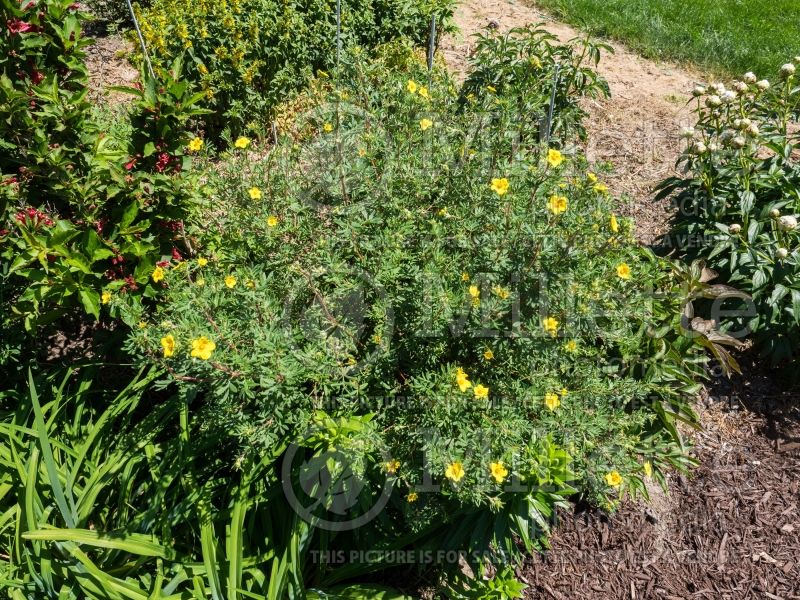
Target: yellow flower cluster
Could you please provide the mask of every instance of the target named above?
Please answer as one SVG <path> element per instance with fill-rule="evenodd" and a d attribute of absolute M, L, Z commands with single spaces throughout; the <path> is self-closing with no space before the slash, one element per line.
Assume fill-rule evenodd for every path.
<path fill-rule="evenodd" d="M 194 358 L 198 358 L 202 360 L 209 360 L 212 354 L 216 348 L 216 344 L 211 340 L 204 336 L 191 340 L 191 349 L 190 356 Z M 162 349 L 163 358 L 169 358 L 175 355 L 177 347 L 177 343 L 172 333 L 161 338 L 160 342 Z"/>
<path fill-rule="evenodd" d="M 472 382 L 469 379 L 469 375 L 461 367 L 457 367 L 455 381 L 461 392 L 465 392 L 472 387 L 474 396 L 477 399 L 483 399 L 488 398 L 490 390 L 489 388 L 481 384 L 473 386 Z"/>
<path fill-rule="evenodd" d="M 459 461 L 454 461 L 445 468 L 444 476 L 449 480 L 456 483 L 463 479 L 466 474 L 463 464 Z M 502 461 L 496 461 L 489 464 L 489 473 L 496 483 L 501 483 L 508 476 L 509 471 Z"/>

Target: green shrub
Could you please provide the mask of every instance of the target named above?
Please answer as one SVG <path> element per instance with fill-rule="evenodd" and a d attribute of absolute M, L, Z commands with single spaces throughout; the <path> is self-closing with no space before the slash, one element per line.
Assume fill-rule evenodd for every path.
<path fill-rule="evenodd" d="M 250 126 L 260 132 L 273 108 L 307 83 L 316 71 L 334 68 L 336 55 L 336 3 L 325 0 L 307 0 L 291 3 L 262 0 L 193 1 L 155 0 L 149 8 L 138 7 L 137 14 L 157 73 L 167 68 L 175 58 L 185 53 L 188 59 L 187 77 L 206 93 L 206 106 L 215 112 L 205 120 L 212 133 L 228 128 L 237 136 Z M 343 44 L 369 47 L 396 38 L 422 42 L 427 41 L 431 17 L 436 16 L 440 31 L 448 28 L 454 4 L 451 0 L 427 0 L 423 2 L 407 2 L 402 0 L 360 1 L 345 0 L 341 4 Z"/>
<path fill-rule="evenodd" d="M 163 272 L 163 297 L 154 315 L 127 308 L 120 297 L 115 306 L 133 327 L 128 347 L 144 361 L 163 365 L 173 381 L 195 396 L 207 427 L 238 437 L 243 458 L 289 444 L 327 455 L 333 480 L 347 472 L 363 484 L 344 486 L 357 506 L 372 506 L 386 480 L 395 488 L 387 505 L 362 532 L 396 531 L 390 539 L 416 531 L 412 547 L 480 551 L 493 539 L 496 553 L 516 554 L 512 532 L 530 548 L 539 544 L 556 507 L 576 493 L 593 502 L 614 503 L 623 491 L 643 492 L 646 477 L 659 477 L 665 465 L 687 465 L 674 421 L 695 422 L 690 404 L 707 348 L 726 358 L 711 332 L 687 331 L 680 319 L 694 298 L 720 293 L 703 282 L 700 266 L 681 269 L 634 244 L 630 221 L 614 216 L 615 202 L 579 154 L 567 155 L 538 143 L 538 125 L 518 120 L 516 101 L 524 91 L 510 78 L 486 102 L 468 99 L 443 70 L 429 74 L 410 48 L 392 44 L 373 62 L 358 51 L 348 57 L 338 79 L 317 79 L 302 104 L 309 110 L 297 115 L 274 148 L 255 154 L 244 141 L 208 177 L 213 199 L 204 216 L 204 245 L 195 257 Z M 337 527 L 336 497 L 324 497 L 317 505 Z M 485 44 L 474 61 L 489 66 L 496 45 Z M 519 32 L 525 48 L 537 48 L 535 32 Z"/>
<path fill-rule="evenodd" d="M 22 319 L 27 329 L 52 322 L 78 304 L 96 318 L 111 294 L 150 295 L 149 276 L 154 264 L 183 243 L 182 225 L 196 193 L 186 172 L 192 167 L 187 147 L 187 120 L 204 113 L 196 105 L 201 97 L 179 79 L 179 62 L 158 82 L 148 78 L 144 86 L 128 90 L 135 96 L 129 114 L 131 137 L 120 139 L 105 134 L 86 99 L 88 80 L 83 49 L 90 42 L 81 35 L 81 25 L 87 17 L 66 0 L 49 0 L 19 8 L 7 0 L 3 5 L 2 18 L 10 33 L 0 38 L 0 139 L 0 253 L 6 310 L 3 319 Z"/>
<path fill-rule="evenodd" d="M 678 209 L 669 242 L 681 250 L 687 259 L 701 258 L 725 280 L 737 288 L 752 295 L 755 306 L 741 306 L 743 317 L 731 323 L 733 328 L 751 330 L 759 350 L 775 365 L 796 358 L 800 345 L 800 231 L 796 227 L 800 203 L 800 170 L 796 161 L 800 140 L 796 123 L 800 112 L 800 92 L 795 71 L 799 58 L 783 67 L 778 81 L 757 80 L 751 72 L 733 83 L 728 91 L 722 83 L 696 89 L 696 125 L 681 132 L 689 141 L 680 162 L 686 169 L 686 175 L 663 181 L 659 197 L 674 194 Z"/>

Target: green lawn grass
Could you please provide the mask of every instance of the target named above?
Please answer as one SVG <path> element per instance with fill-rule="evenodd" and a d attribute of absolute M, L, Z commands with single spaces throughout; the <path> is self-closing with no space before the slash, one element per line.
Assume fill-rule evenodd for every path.
<path fill-rule="evenodd" d="M 621 40 L 648 57 L 692 62 L 713 72 L 739 74 L 751 70 L 763 77 L 771 77 L 781 65 L 800 53 L 800 1 L 791 0 L 536 0 L 537 5 L 551 11 L 564 20 L 586 29 L 594 34 Z"/>

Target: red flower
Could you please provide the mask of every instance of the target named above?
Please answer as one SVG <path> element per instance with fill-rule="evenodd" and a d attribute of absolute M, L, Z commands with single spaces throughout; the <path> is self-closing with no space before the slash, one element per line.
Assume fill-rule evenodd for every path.
<path fill-rule="evenodd" d="M 136 164 L 137 160 L 138 159 L 134 158 L 133 159 L 124 165 L 125 169 L 129 171 L 133 169 Z"/>
<path fill-rule="evenodd" d="M 29 32 L 35 29 L 35 26 L 29 23 L 23 21 L 19 19 L 8 19 L 7 22 L 7 27 L 11 34 L 25 33 Z"/>
<path fill-rule="evenodd" d="M 38 85 L 42 82 L 44 78 L 44 74 L 34 69 L 32 74 L 31 75 L 31 79 L 34 85 Z"/>
<path fill-rule="evenodd" d="M 172 256 L 173 260 L 180 261 L 184 260 L 183 259 L 177 248 L 173 248 L 172 251 Z"/>

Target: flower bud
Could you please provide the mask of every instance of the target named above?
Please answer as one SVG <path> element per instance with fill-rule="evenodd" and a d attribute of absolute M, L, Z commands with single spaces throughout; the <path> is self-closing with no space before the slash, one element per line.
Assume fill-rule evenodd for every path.
<path fill-rule="evenodd" d="M 734 101 L 737 97 L 737 93 L 731 90 L 727 90 L 722 94 L 721 99 L 722 103 L 728 104 Z"/>
<path fill-rule="evenodd" d="M 710 108 L 715 108 L 721 106 L 722 102 L 718 95 L 711 95 L 706 98 L 706 106 Z"/>
<path fill-rule="evenodd" d="M 739 224 L 731 224 L 729 228 L 730 233 L 736 235 L 740 233 L 741 229 L 741 225 Z"/>
<path fill-rule="evenodd" d="M 755 83 L 757 79 L 756 75 L 752 72 L 746 72 L 743 77 L 743 81 L 746 83 L 751 84 Z"/>
<path fill-rule="evenodd" d="M 781 231 L 790 231 L 794 230 L 797 226 L 797 221 L 795 217 L 790 215 L 779 217 L 778 226 Z"/>
<path fill-rule="evenodd" d="M 792 63 L 787 63 L 781 66 L 780 72 L 783 77 L 788 77 L 794 74 L 796 70 L 796 66 Z"/>
<path fill-rule="evenodd" d="M 745 93 L 748 89 L 748 88 L 747 84 L 741 81 L 735 81 L 733 84 L 733 88 L 739 93 Z"/>
<path fill-rule="evenodd" d="M 710 142 L 708 146 L 708 150 L 713 153 L 719 151 L 720 147 L 717 143 L 713 142 Z"/>
<path fill-rule="evenodd" d="M 769 213 L 772 218 L 776 218 L 780 217 L 780 213 L 779 209 L 775 208 L 774 208 Z"/>
<path fill-rule="evenodd" d="M 756 83 L 756 86 L 759 90 L 764 91 L 770 88 L 770 84 L 768 80 L 761 80 Z"/>
<path fill-rule="evenodd" d="M 695 131 L 693 127 L 683 127 L 680 129 L 679 136 L 682 138 L 693 138 L 695 134 Z"/>
<path fill-rule="evenodd" d="M 786 259 L 787 258 L 789 253 L 787 249 L 782 247 L 777 249 L 776 250 L 775 255 L 777 259 L 782 260 Z"/>
<path fill-rule="evenodd" d="M 702 87 L 704 86 L 696 85 L 692 91 L 692 95 L 696 97 L 703 96 L 706 92 L 706 88 Z"/>
<path fill-rule="evenodd" d="M 696 142 L 692 147 L 692 151 L 696 154 L 701 154 L 706 153 L 707 149 L 706 145 L 702 142 Z"/>
<path fill-rule="evenodd" d="M 733 147 L 739 149 L 744 147 L 746 145 L 746 141 L 744 137 L 740 136 L 735 136 L 731 141 L 732 148 Z"/>
<path fill-rule="evenodd" d="M 748 134 L 751 136 L 756 137 L 759 135 L 760 131 L 757 125 L 756 124 L 752 124 L 747 127 L 746 132 Z"/>
<path fill-rule="evenodd" d="M 708 86 L 708 88 L 710 92 L 714 94 L 719 95 L 723 94 L 725 92 L 725 88 L 724 84 L 720 83 L 714 83 Z"/>

